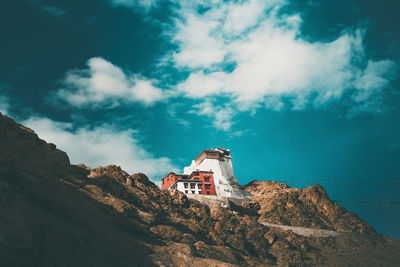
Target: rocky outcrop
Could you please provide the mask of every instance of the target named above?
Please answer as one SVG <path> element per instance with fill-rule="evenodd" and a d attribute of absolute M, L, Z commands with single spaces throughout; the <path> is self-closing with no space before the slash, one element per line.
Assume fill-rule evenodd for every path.
<path fill-rule="evenodd" d="M 325 190 L 319 185 L 311 186 L 303 189 L 293 188 L 281 183 L 266 181 L 253 181 L 246 186 L 246 190 L 254 195 L 251 202 L 244 204 L 250 207 L 255 207 L 258 211 L 260 221 L 276 224 L 332 230 L 345 233 L 361 233 L 374 234 L 375 230 L 367 223 L 361 219 L 354 213 L 338 205 L 330 200 Z"/>
<path fill-rule="evenodd" d="M 51 144 L 39 139 L 33 131 L 18 124 L 8 117 L 0 115 L 0 261 L 3 266 L 275 266 L 346 266 L 358 264 L 364 266 L 393 266 L 399 262 L 398 252 L 400 245 L 398 240 L 378 235 L 372 230 L 364 231 L 355 223 L 347 221 L 348 213 L 335 204 L 326 202 L 322 189 L 318 188 L 289 193 L 296 190 L 281 184 L 269 188 L 262 183 L 251 183 L 246 189 L 255 196 L 252 201 L 231 206 L 231 210 L 217 206 L 211 208 L 195 200 L 190 200 L 182 193 L 175 191 L 162 191 L 143 174 L 129 174 L 114 165 L 92 169 L 82 165 L 70 165 L 67 155 Z M 283 212 L 280 219 L 276 210 L 267 204 L 266 196 L 277 205 L 282 200 L 281 205 L 290 206 L 301 214 L 312 215 L 304 223 L 317 226 L 322 226 L 351 233 L 334 237 L 306 237 L 259 224 L 260 219 L 269 219 L 273 222 L 298 223 Z M 277 192 L 274 199 L 268 190 Z"/>

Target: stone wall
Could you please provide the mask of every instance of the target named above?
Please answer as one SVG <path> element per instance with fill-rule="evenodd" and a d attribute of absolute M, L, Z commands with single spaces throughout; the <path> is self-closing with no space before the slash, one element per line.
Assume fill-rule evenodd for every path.
<path fill-rule="evenodd" d="M 250 199 L 248 198 L 234 198 L 222 196 L 218 196 L 200 195 L 186 195 L 189 199 L 193 199 L 198 201 L 209 206 L 210 208 L 215 206 L 219 206 L 230 209 L 231 208 L 231 204 L 230 203 L 232 202 L 238 205 L 239 203 L 250 201 Z"/>
<path fill-rule="evenodd" d="M 209 206 L 210 208 L 216 206 L 220 206 L 226 208 L 230 208 L 229 200 L 227 197 L 221 196 L 217 196 L 199 195 L 186 195 L 189 199 L 193 199 L 198 201 Z"/>

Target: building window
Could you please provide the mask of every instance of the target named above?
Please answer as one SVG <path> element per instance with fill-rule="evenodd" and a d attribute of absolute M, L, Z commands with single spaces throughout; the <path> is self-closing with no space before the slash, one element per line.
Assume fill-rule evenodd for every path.
<path fill-rule="evenodd" d="M 202 194 L 202 191 L 199 191 L 199 194 Z"/>
<path fill-rule="evenodd" d="M 195 191 L 191 191 L 193 195 L 194 193 L 195 195 Z"/>
<path fill-rule="evenodd" d="M 209 182 L 210 181 L 210 177 L 205 177 L 204 180 L 205 178 L 205 182 Z"/>
<path fill-rule="evenodd" d="M 211 187 L 211 185 L 209 184 L 205 184 L 205 189 L 210 189 Z"/>
<path fill-rule="evenodd" d="M 188 188 L 188 183 L 184 183 L 184 188 Z"/>
<path fill-rule="evenodd" d="M 205 192 L 208 194 L 206 195 L 210 195 L 210 192 L 209 191 Z"/>
<path fill-rule="evenodd" d="M 185 190 L 185 194 L 188 194 L 188 190 Z"/>
<path fill-rule="evenodd" d="M 195 188 L 195 183 L 190 183 L 190 188 L 193 189 Z"/>
<path fill-rule="evenodd" d="M 198 187 L 198 189 L 201 189 L 201 184 L 199 182 Z"/>

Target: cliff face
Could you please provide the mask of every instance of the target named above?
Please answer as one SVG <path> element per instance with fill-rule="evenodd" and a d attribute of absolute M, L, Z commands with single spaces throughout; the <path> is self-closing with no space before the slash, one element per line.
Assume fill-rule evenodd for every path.
<path fill-rule="evenodd" d="M 285 266 L 335 265 L 339 266 L 354 265 L 372 266 L 383 265 L 392 266 L 399 263 L 398 253 L 400 245 L 398 240 L 377 235 L 371 227 L 351 213 L 331 202 L 322 188 L 292 189 L 284 185 L 255 182 L 248 185 L 246 190 L 255 195 L 251 202 L 232 206 L 233 211 L 219 207 L 210 208 L 194 200 L 189 200 L 183 193 L 162 191 L 143 174 L 130 175 L 116 166 L 99 167 L 93 170 L 83 165 L 74 166 L 69 164 L 68 156 L 53 145 L 41 140 L 29 129 L 0 114 L 0 262 L 5 266 L 228 266 L 280 265 Z M 337 237 L 321 238 L 299 236 L 291 232 L 263 226 L 258 221 L 333 229 L 346 233 Z"/>

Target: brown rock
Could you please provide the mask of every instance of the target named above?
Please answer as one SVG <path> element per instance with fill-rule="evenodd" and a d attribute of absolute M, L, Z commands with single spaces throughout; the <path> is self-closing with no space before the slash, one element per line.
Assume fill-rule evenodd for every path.
<path fill-rule="evenodd" d="M 184 194 L 174 191 L 162 191 L 143 174 L 130 175 L 114 165 L 92 169 L 82 165 L 70 165 L 67 155 L 55 146 L 39 139 L 33 131 L 16 123 L 10 118 L 0 115 L 0 261 L 2 266 L 305 266 L 395 266 L 400 260 L 398 252 L 400 248 L 400 240 L 377 235 L 372 228 L 354 214 L 331 202 L 322 187 L 317 186 L 304 189 L 291 188 L 286 185 L 270 182 L 253 182 L 245 188 L 254 195 L 253 201 L 236 206 L 234 211 L 219 207 L 210 208 L 200 202 L 189 200 Z M 257 220 L 294 225 L 321 227 L 349 233 L 338 237 L 316 238 L 299 236 L 289 231 L 283 231 L 260 225 Z"/>
<path fill-rule="evenodd" d="M 341 232 L 352 233 L 356 232 L 363 233 L 376 234 L 375 230 L 367 223 L 361 219 L 354 213 L 346 210 L 330 200 L 325 190 L 319 184 L 302 189 L 292 188 L 284 184 L 274 182 L 266 181 L 261 182 L 257 181 L 253 181 L 246 186 L 246 190 L 254 195 L 251 202 L 244 204 L 248 206 L 259 206 L 258 212 L 260 221 L 276 224 L 288 225 L 302 227 L 308 227 L 321 229 L 334 230 Z"/>

